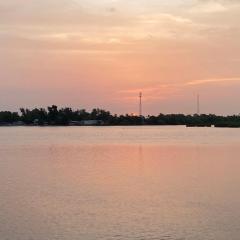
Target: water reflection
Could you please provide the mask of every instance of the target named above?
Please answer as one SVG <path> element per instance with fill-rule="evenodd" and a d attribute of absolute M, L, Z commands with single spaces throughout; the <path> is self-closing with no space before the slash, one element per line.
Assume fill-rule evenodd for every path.
<path fill-rule="evenodd" d="M 18 137 L 11 135 L 11 144 L 1 144 L 0 169 L 0 229 L 1 239 L 22 240 L 31 239 L 35 240 L 50 239 L 62 240 L 69 239 L 164 239 L 214 239 L 223 240 L 228 239 L 235 240 L 239 239 L 240 230 L 238 224 L 240 220 L 240 210 L 239 206 L 240 194 L 238 187 L 240 180 L 239 170 L 240 164 L 238 157 L 240 151 L 237 144 L 224 146 L 215 144 L 206 146 L 201 144 L 191 145 L 173 144 L 169 145 L 152 142 L 154 144 L 125 144 L 125 140 L 120 144 L 112 144 L 104 142 L 100 144 L 83 144 L 81 140 L 77 143 L 70 130 L 68 137 L 68 143 L 50 141 L 40 145 L 34 133 L 31 137 L 34 141 L 26 140 L 24 145 L 18 141 Z M 104 134 L 112 134 L 112 130 Z"/>

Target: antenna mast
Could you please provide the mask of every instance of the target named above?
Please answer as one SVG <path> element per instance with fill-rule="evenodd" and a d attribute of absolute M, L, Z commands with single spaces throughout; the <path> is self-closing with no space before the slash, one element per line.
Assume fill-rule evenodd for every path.
<path fill-rule="evenodd" d="M 200 115 L 200 96 L 201 95 L 197 94 L 197 114 Z"/>
<path fill-rule="evenodd" d="M 142 117 L 142 92 L 140 92 L 139 95 L 139 116 Z"/>

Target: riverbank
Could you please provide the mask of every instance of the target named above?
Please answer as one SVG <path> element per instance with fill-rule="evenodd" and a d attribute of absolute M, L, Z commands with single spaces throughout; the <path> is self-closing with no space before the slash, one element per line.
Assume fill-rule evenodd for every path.
<path fill-rule="evenodd" d="M 213 125 L 209 124 L 205 125 L 203 124 L 199 124 L 181 125 L 153 125 L 145 124 L 139 125 L 141 124 L 135 125 L 126 125 L 128 124 L 122 125 L 116 125 L 98 124 L 67 124 L 63 125 L 59 124 L 45 124 L 41 125 L 37 124 L 23 124 L 14 123 L 10 124 L 0 124 L 0 127 L 78 127 L 86 127 L 93 126 L 98 127 L 102 126 L 106 127 L 117 126 L 182 126 L 188 128 L 240 128 L 240 125 L 236 124 L 223 124 L 225 123 Z"/>
<path fill-rule="evenodd" d="M 210 127 L 214 126 L 217 127 L 240 128 L 240 115 L 225 116 L 221 116 L 213 114 L 195 114 L 191 115 L 179 114 L 171 114 L 147 115 L 147 116 L 132 114 L 119 115 L 110 113 L 111 112 L 101 109 L 94 109 L 89 112 L 83 109 L 74 110 L 70 108 L 59 108 L 54 105 L 45 109 L 41 108 L 27 109 L 20 109 L 20 112 L 0 111 L 0 125 L 3 126 L 134 126 L 145 125 L 152 126 L 150 125 L 161 126 L 174 126 L 183 125 L 189 127 Z"/>

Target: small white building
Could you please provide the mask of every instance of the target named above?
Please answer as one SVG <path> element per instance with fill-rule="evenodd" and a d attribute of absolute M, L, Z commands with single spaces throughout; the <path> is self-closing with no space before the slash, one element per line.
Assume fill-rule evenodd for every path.
<path fill-rule="evenodd" d="M 104 123 L 103 121 L 99 120 L 83 120 L 81 121 L 70 121 L 69 124 L 71 126 L 96 126 L 103 125 Z"/>
<path fill-rule="evenodd" d="M 81 125 L 86 126 L 90 126 L 103 125 L 103 121 L 99 120 L 83 120 L 82 122 L 81 120 Z"/>

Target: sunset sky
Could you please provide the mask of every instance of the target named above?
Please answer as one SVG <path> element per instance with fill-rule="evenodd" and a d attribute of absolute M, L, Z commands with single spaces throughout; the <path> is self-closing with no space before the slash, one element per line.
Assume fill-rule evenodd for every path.
<path fill-rule="evenodd" d="M 0 0 L 0 110 L 16 110 L 20 107 L 38 107 L 52 104 L 90 109 L 94 107 L 99 107 L 107 109 L 114 113 L 133 113 L 138 111 L 138 92 L 143 90 L 144 114 L 173 113 L 196 113 L 196 96 L 199 92 L 201 99 L 201 113 L 240 114 L 240 0 L 40 0 Z"/>

